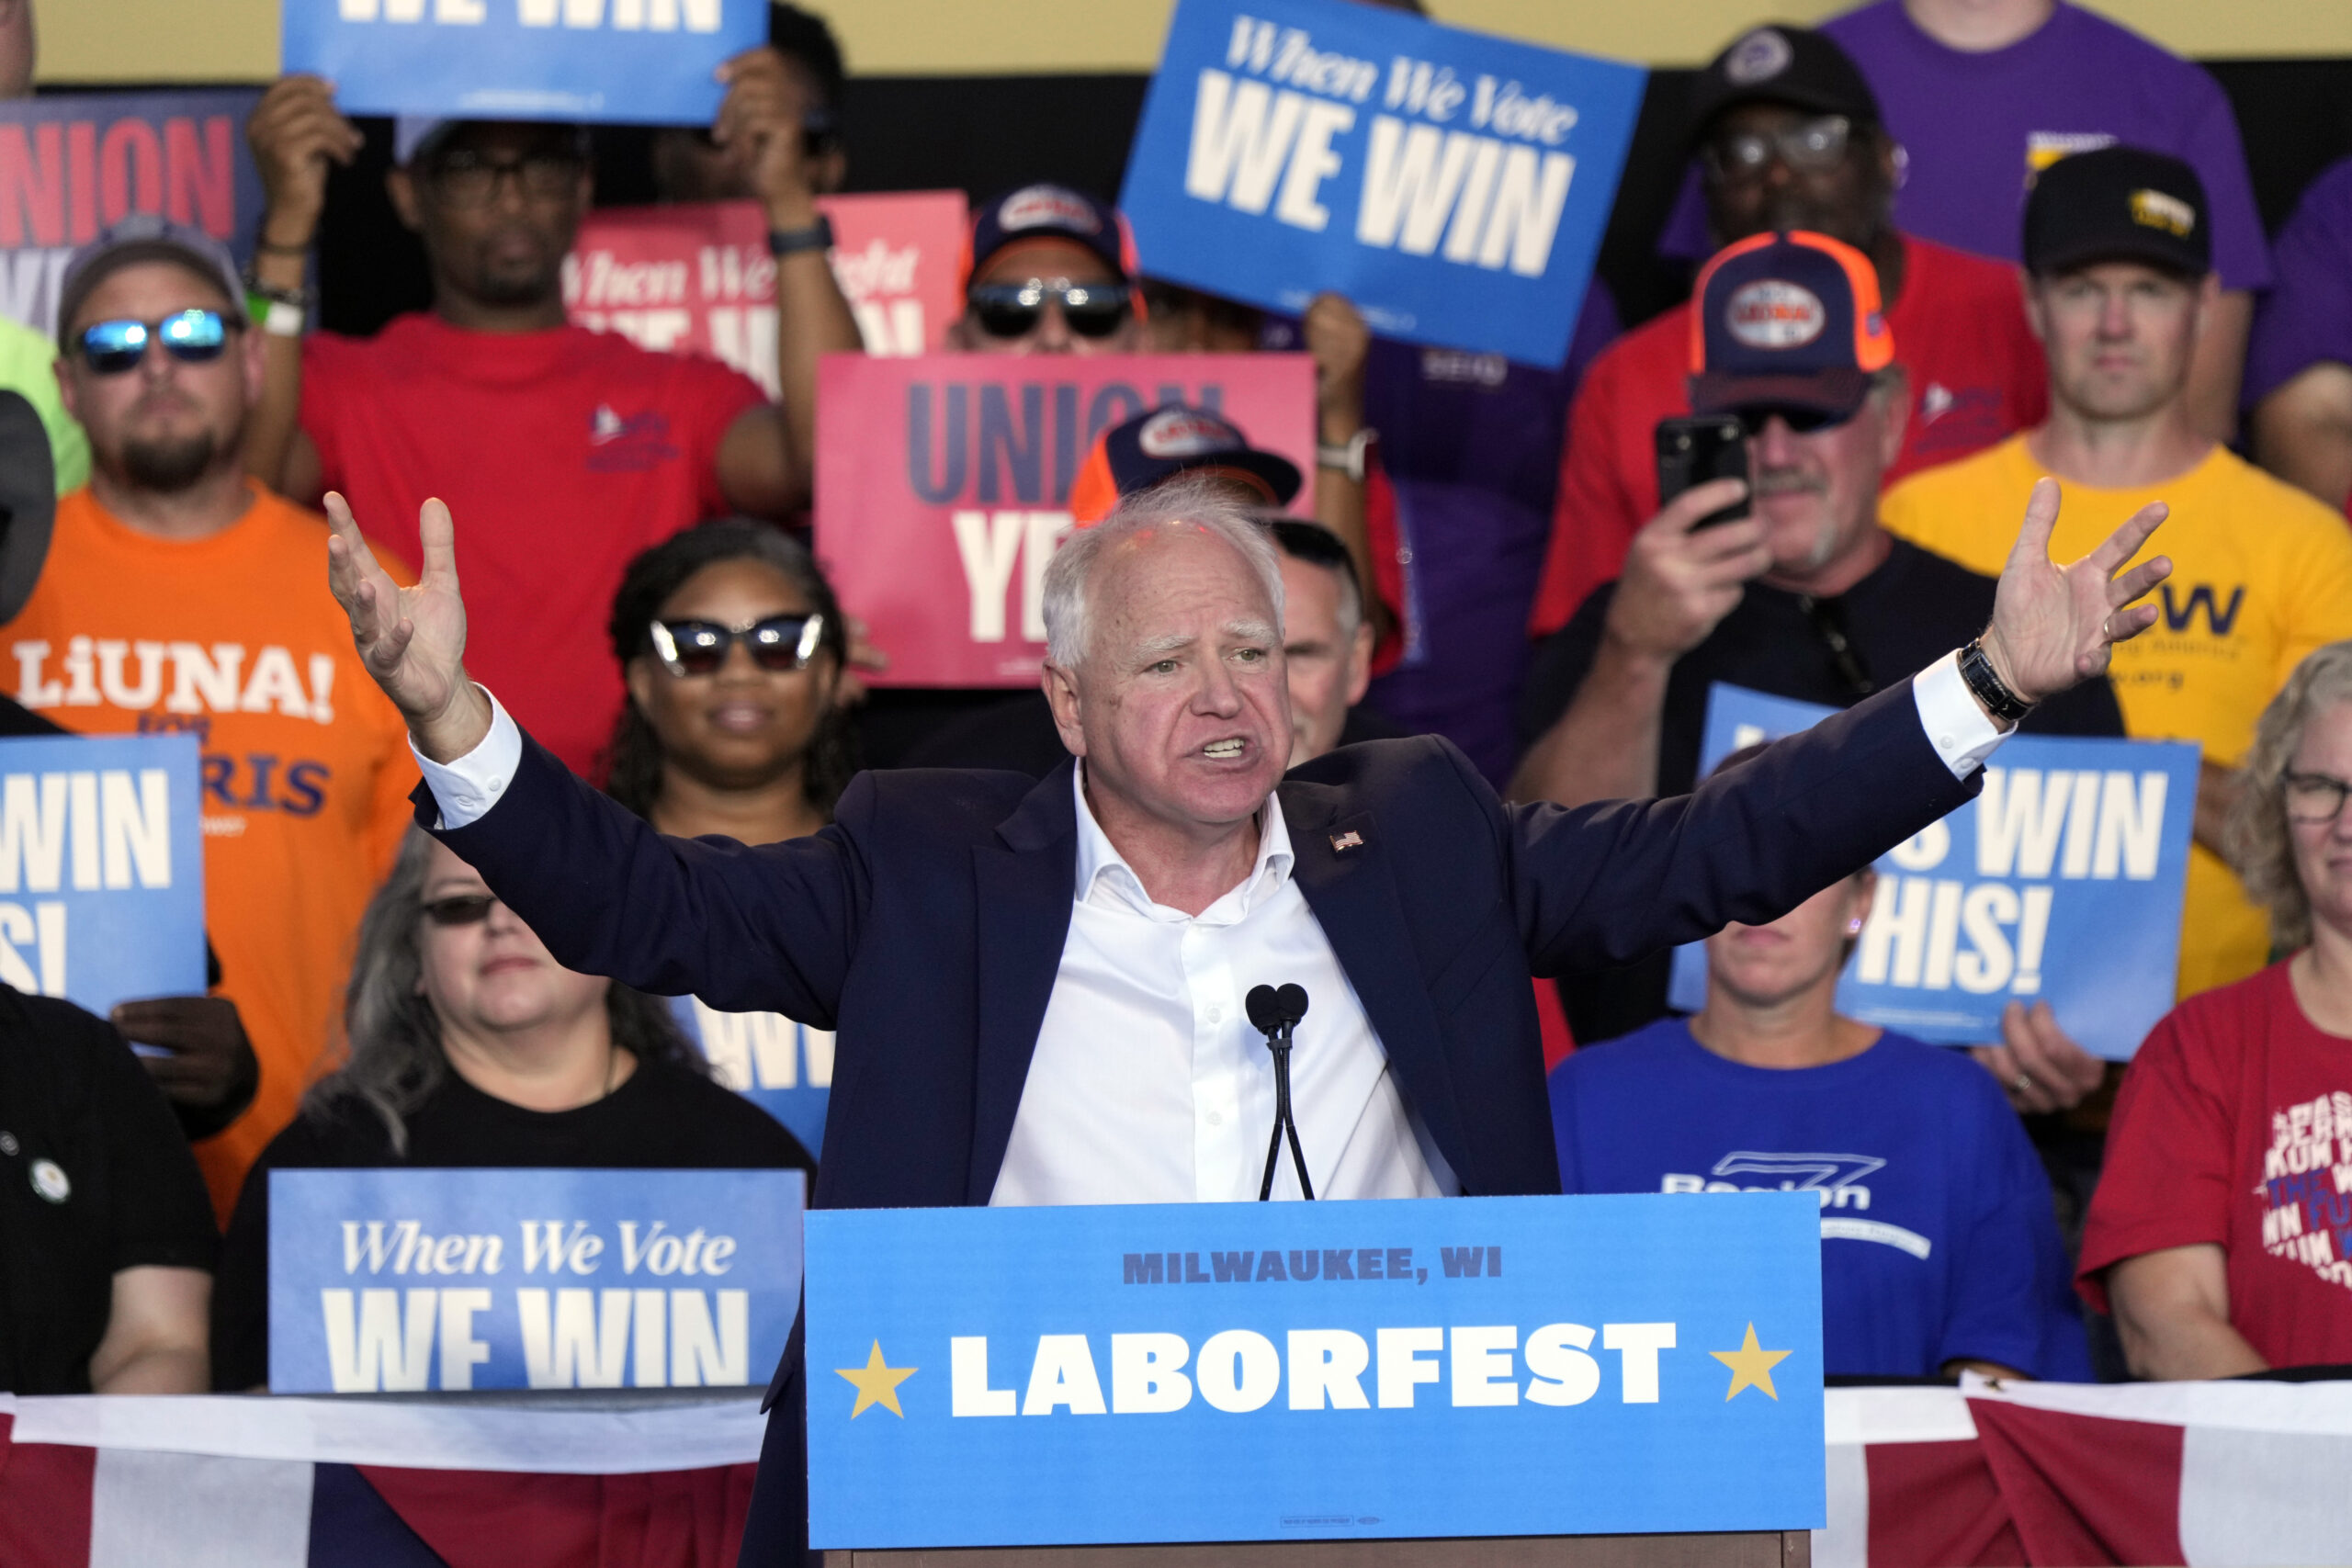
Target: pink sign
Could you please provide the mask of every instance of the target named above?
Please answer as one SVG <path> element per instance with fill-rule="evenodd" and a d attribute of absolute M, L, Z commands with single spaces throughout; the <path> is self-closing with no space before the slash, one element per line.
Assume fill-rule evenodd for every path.
<path fill-rule="evenodd" d="M 1034 685 L 1044 653 L 1041 589 L 1046 564 L 1072 521 L 1067 505 L 1073 478 L 1098 434 L 1152 407 L 1179 401 L 1216 408 L 1261 447 L 1289 457 L 1307 480 L 1292 510 L 1311 515 L 1315 454 L 1312 363 L 1302 354 L 1099 356 L 934 355 L 915 359 L 828 355 L 820 367 L 815 529 L 817 549 L 847 611 L 863 618 L 891 663 L 876 685 L 974 687 Z"/>
<path fill-rule="evenodd" d="M 744 201 L 601 209 L 590 213 L 562 269 L 565 301 L 571 321 L 594 330 L 617 332 L 650 350 L 703 353 L 743 371 L 776 396 L 775 263 L 767 251 L 765 217 L 758 204 Z M 937 349 L 961 308 L 957 276 L 967 228 L 967 202 L 959 191 L 827 197 L 818 202 L 835 230 L 834 274 L 855 312 L 869 355 L 907 356 Z"/>

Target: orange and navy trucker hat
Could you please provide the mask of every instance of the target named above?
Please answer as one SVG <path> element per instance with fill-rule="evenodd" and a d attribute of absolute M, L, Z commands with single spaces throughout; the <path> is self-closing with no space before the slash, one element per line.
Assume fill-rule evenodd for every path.
<path fill-rule="evenodd" d="M 1781 408 L 1843 418 L 1860 407 L 1876 373 L 1894 360 L 1894 342 L 1882 306 L 1874 266 L 1860 251 L 1822 234 L 1793 231 L 1756 235 L 1724 248 L 1704 265 L 1696 283 L 1691 327 L 1690 395 L 1694 413 L 1751 413 Z"/>
<path fill-rule="evenodd" d="M 1088 526 L 1105 518 L 1120 501 L 1185 472 L 1207 473 L 1233 480 L 1256 492 L 1266 505 L 1276 508 L 1289 504 L 1302 486 L 1299 468 L 1279 454 L 1252 447 L 1240 429 L 1209 410 L 1170 403 L 1105 431 L 1094 443 L 1073 481 L 1069 502 L 1077 525 Z"/>

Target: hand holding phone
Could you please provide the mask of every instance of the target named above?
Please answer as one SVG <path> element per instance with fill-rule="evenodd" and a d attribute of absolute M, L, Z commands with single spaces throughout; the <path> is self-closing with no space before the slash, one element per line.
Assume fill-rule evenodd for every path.
<path fill-rule="evenodd" d="M 1655 438 L 1661 505 L 1667 504 L 1694 487 L 1717 479 L 1734 478 L 1746 481 L 1751 479 L 1745 425 L 1735 414 L 1668 417 L 1656 425 Z M 1692 525 L 1693 532 L 1749 516 L 1749 501 L 1744 499 L 1704 515 Z"/>

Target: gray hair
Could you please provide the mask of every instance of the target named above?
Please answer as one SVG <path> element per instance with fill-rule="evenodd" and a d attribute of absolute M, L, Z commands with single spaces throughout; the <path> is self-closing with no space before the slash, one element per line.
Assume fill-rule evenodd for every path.
<path fill-rule="evenodd" d="M 2245 767 L 2242 786 L 2224 824 L 2224 844 L 2250 897 L 2268 910 L 2274 945 L 2280 950 L 2300 948 L 2311 941 L 2311 906 L 2296 867 L 2292 833 L 2283 799 L 2283 779 L 2312 720 L 2328 706 L 2352 701 L 2352 641 L 2339 641 L 2317 649 L 2301 660 L 2263 712 Z"/>
<path fill-rule="evenodd" d="M 1056 553 L 1044 577 L 1043 615 L 1047 635 L 1047 661 L 1063 670 L 1076 670 L 1088 649 L 1091 628 L 1088 593 L 1097 561 L 1106 551 L 1130 538 L 1180 525 L 1195 525 L 1229 544 L 1257 573 L 1273 608 L 1278 634 L 1284 603 L 1280 560 L 1264 530 L 1247 506 L 1236 502 L 1215 479 L 1179 478 L 1122 502 L 1102 523 L 1070 536 Z"/>
<path fill-rule="evenodd" d="M 435 1092 L 448 1070 L 437 1013 L 421 988 L 423 961 L 417 938 L 434 840 L 420 829 L 408 829 L 392 867 L 362 915 L 345 999 L 345 1028 L 347 1050 L 340 1067 L 311 1086 L 303 1099 L 303 1113 L 324 1120 L 345 1101 L 354 1100 L 375 1112 L 384 1124 L 394 1156 L 406 1156 L 406 1118 Z M 682 1035 L 665 1002 L 614 982 L 607 990 L 606 1008 L 613 1042 L 644 1063 L 662 1060 L 702 1075 L 708 1071 L 704 1058 Z"/>

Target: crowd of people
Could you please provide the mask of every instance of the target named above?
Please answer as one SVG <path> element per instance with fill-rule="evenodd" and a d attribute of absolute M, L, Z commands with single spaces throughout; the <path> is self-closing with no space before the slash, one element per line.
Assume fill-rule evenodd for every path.
<path fill-rule="evenodd" d="M 1716 682 L 1843 709 L 1907 680 L 1986 628 L 2019 517 L 2054 478 L 2062 564 L 2161 501 L 2159 619 L 2098 678 L 2032 709 L 2028 732 L 2191 741 L 2203 748 L 2174 1010 L 2127 1068 L 2092 1057 L 2047 1003 L 2008 1005 L 1995 1039 L 1944 1049 L 1838 1014 L 1834 994 L 1875 896 L 1869 871 L 1707 942 L 1705 1006 L 1673 1013 L 1661 957 L 1536 981 L 1539 1008 L 1565 1021 L 1548 1100 L 1564 1191 L 1685 1193 L 1791 1187 L 1821 1194 L 1826 1370 L 1857 1377 L 2197 1378 L 2352 1359 L 2352 159 L 2318 177 L 2275 243 L 2262 233 L 2229 103 L 2202 71 L 2065 0 L 1876 0 L 1815 28 L 1756 27 L 1694 77 L 1683 186 L 1659 248 L 1693 265 L 1690 299 L 1626 331 L 1596 279 L 1565 365 L 1541 367 L 1376 338 L 1350 300 L 1305 277 L 1295 320 L 1157 280 L 1100 196 L 1040 180 L 976 205 L 953 353 L 1306 352 L 1316 368 L 1314 482 L 1212 409 L 1159 407 L 1098 434 L 1069 502 L 1080 529 L 1140 496 L 1251 518 L 1279 590 L 1294 768 L 1356 742 L 1436 732 L 1510 800 L 1577 806 L 1692 791 Z M 416 754 L 327 586 L 330 491 L 358 519 L 390 582 L 415 582 L 439 506 L 460 520 L 469 671 L 535 741 L 662 833 L 771 846 L 823 833 L 860 768 L 986 767 L 1051 780 L 1069 763 L 1077 694 L 870 690 L 888 657 L 827 581 L 809 542 L 819 358 L 862 346 L 815 199 L 844 186 L 841 53 L 815 17 L 777 3 L 770 44 L 732 60 L 715 122 L 655 141 L 664 197 L 757 201 L 776 263 L 778 400 L 736 370 L 567 323 L 560 268 L 595 196 L 583 126 L 401 119 L 388 190 L 427 258 L 433 303 L 364 340 L 307 330 L 328 175 L 362 146 L 328 83 L 290 75 L 264 93 L 247 130 L 266 194 L 249 268 L 206 234 L 158 216 L 130 216 L 85 243 L 62 272 L 54 345 L 0 321 L 0 383 L 31 405 L 59 499 L 45 560 L 1 628 L 17 679 L 0 734 L 194 733 L 201 746 L 209 990 L 88 1013 L 0 988 L 0 1391 L 183 1392 L 267 1386 L 268 1171 L 308 1167 L 818 1168 L 874 1152 L 808 1145 L 725 1083 L 668 999 L 569 969 L 432 827 Z M 1747 474 L 1661 494 L 1658 425 L 1691 414 L 1736 421 Z M 1051 1201 L 1055 1158 L 1016 1133 L 996 1201 Z M 29 78 L 30 6 L 0 6 L 0 91 Z M 1080 904 L 1134 904 L 1106 861 Z M 1805 299 L 1804 332 L 1747 308 Z M 1416 1193 L 1470 1187 L 1417 1159 Z M 1393 1135 L 1434 1150 L 1400 1099 Z M 1115 1099 L 1118 1065 L 1072 1071 Z M 1229 942 L 1218 903 L 1185 918 Z"/>

